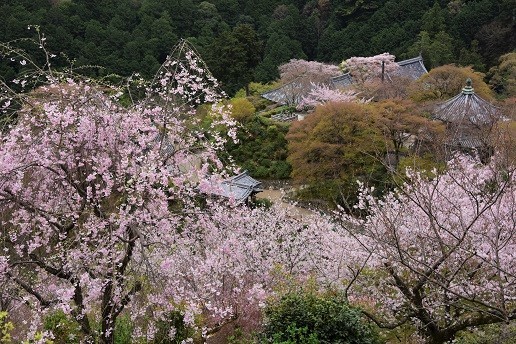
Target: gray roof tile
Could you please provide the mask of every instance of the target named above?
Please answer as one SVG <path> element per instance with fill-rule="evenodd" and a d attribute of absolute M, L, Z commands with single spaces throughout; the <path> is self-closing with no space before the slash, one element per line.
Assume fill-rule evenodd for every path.
<path fill-rule="evenodd" d="M 449 123 L 462 124 L 472 124 L 476 126 L 488 125 L 502 118 L 499 109 L 487 101 L 475 94 L 473 89 L 469 83 L 459 94 L 445 102 L 437 106 L 433 114 L 433 118 Z"/>

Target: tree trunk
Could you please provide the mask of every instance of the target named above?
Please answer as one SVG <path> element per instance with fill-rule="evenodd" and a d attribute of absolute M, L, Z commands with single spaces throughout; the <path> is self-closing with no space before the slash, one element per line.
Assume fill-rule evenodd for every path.
<path fill-rule="evenodd" d="M 112 303 L 112 299 L 113 283 L 109 280 L 104 287 L 102 302 L 101 305 L 101 327 L 100 344 L 114 344 L 114 328 L 116 317 Z"/>
<path fill-rule="evenodd" d="M 102 321 L 100 341 L 101 344 L 113 344 L 114 342 L 115 319 L 110 318 L 112 317 L 105 318 L 103 317 Z"/>

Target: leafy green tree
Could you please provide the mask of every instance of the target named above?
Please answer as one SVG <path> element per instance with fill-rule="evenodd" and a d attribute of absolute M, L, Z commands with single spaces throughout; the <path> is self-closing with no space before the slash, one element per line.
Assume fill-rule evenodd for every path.
<path fill-rule="evenodd" d="M 487 84 L 483 80 L 483 74 L 476 72 L 470 67 L 460 67 L 453 65 L 445 65 L 433 69 L 427 74 L 422 77 L 416 82 L 416 86 L 411 93 L 411 98 L 416 101 L 445 100 L 453 97 L 459 93 L 465 85 L 466 79 L 470 78 L 476 94 L 485 99 L 489 100 L 493 99 L 493 93 Z"/>
<path fill-rule="evenodd" d="M 265 310 L 265 327 L 263 335 L 266 343 L 282 343 L 287 344 L 302 343 L 306 344 L 327 343 L 358 344 L 370 344 L 379 343 L 378 337 L 370 325 L 362 319 L 360 310 L 350 307 L 342 294 L 318 294 L 306 290 L 305 292 L 294 292 L 284 295 L 278 300 L 271 302 Z"/>
<path fill-rule="evenodd" d="M 430 54 L 430 63 L 432 67 L 442 65 L 453 62 L 454 58 L 454 54 L 453 50 L 454 46 L 454 40 L 449 34 L 444 31 L 439 31 L 435 36 L 430 47 L 429 56 Z"/>
<path fill-rule="evenodd" d="M 303 120 L 292 124 L 287 137 L 289 144 L 289 153 L 288 160 L 293 168 L 291 176 L 296 183 L 312 186 L 304 192 L 303 197 L 318 198 L 334 203 L 346 205 L 354 204 L 357 187 L 357 179 L 374 186 L 379 190 L 384 188 L 385 184 L 386 170 L 382 162 L 386 150 L 385 141 L 370 105 L 351 103 L 329 103 L 317 108 L 315 112 Z"/>
<path fill-rule="evenodd" d="M 408 157 L 412 160 L 418 155 L 427 154 L 427 158 L 431 158 L 429 153 L 434 154 L 439 153 L 439 143 L 443 141 L 443 137 L 445 129 L 442 124 L 424 117 L 411 101 L 395 99 L 387 99 L 373 105 L 375 116 L 377 120 L 376 124 L 379 128 L 384 136 L 387 150 L 394 158 L 389 161 L 391 168 L 396 169 L 401 159 Z M 416 140 L 416 147 L 410 147 L 409 141 Z"/>
<path fill-rule="evenodd" d="M 516 27 L 511 21 L 505 22 L 497 19 L 481 27 L 479 31 L 475 35 L 475 39 L 478 40 L 479 46 L 479 51 L 482 55 L 485 61 L 490 65 L 496 65 L 499 56 L 512 51 L 516 50 Z"/>
<path fill-rule="evenodd" d="M 226 31 L 230 30 L 228 23 L 224 22 L 215 4 L 207 1 L 202 1 L 197 6 L 197 10 L 194 16 L 194 24 L 195 32 L 194 30 L 195 39 L 192 40 L 197 48 L 200 49 L 201 53 L 207 52 L 207 48 L 211 45 L 214 39 L 219 35 Z"/>
<path fill-rule="evenodd" d="M 284 179 L 288 178 L 291 172 L 291 165 L 286 161 L 287 155 L 287 143 L 285 136 L 288 131 L 288 125 L 275 122 L 269 119 L 259 116 L 253 116 L 243 123 L 242 128 L 237 132 L 238 143 L 228 142 L 226 146 L 228 153 L 241 168 L 249 171 L 250 175 L 256 178 L 277 179 Z"/>
<path fill-rule="evenodd" d="M 205 56 L 206 62 L 215 76 L 222 84 L 228 94 L 234 94 L 239 88 L 245 88 L 248 96 L 249 92 L 248 85 L 253 79 L 254 70 L 261 60 L 263 46 L 256 32 L 250 24 L 238 24 L 231 32 L 225 31 L 213 41 Z"/>
<path fill-rule="evenodd" d="M 483 26 L 490 23 L 500 12 L 500 1 L 484 0 L 477 0 L 473 1 L 464 1 L 459 11 L 451 18 L 450 25 L 450 33 L 461 41 L 468 43 L 472 41 L 475 35 L 481 28 Z"/>
<path fill-rule="evenodd" d="M 245 98 L 232 98 L 230 101 L 231 109 L 231 113 L 232 117 L 238 120 L 243 122 L 250 118 L 254 114 L 256 110 L 252 103 Z"/>
<path fill-rule="evenodd" d="M 433 36 L 442 31 L 446 31 L 446 24 L 445 11 L 441 7 L 437 1 L 436 1 L 432 7 L 423 15 L 422 20 L 421 30 L 426 32 L 430 35 Z"/>
<path fill-rule="evenodd" d="M 499 65 L 494 67 L 489 70 L 489 83 L 497 93 L 507 97 L 512 97 L 516 96 L 516 52 L 512 52 L 504 55 L 499 58 Z"/>
<path fill-rule="evenodd" d="M 462 48 L 459 55 L 459 64 L 463 66 L 473 66 L 474 69 L 478 71 L 485 71 L 485 64 L 483 63 L 483 59 L 479 52 L 478 41 L 472 40 L 470 49 Z"/>
<path fill-rule="evenodd" d="M 421 31 L 416 42 L 408 49 L 408 55 L 414 56 L 420 54 L 422 55 L 426 65 L 431 68 L 434 68 L 445 64 L 452 63 L 454 59 L 454 40 L 449 34 L 444 31 L 440 31 L 433 38 L 427 31 Z"/>
<path fill-rule="evenodd" d="M 176 44 L 178 40 L 178 36 L 175 34 L 175 30 L 172 24 L 172 19 L 168 11 L 164 11 L 160 14 L 159 18 L 155 19 L 151 25 L 149 32 L 150 36 L 154 40 L 153 44 L 154 46 L 152 51 L 154 56 L 157 57 L 158 61 L 160 62 L 164 61 L 171 48 Z"/>
<path fill-rule="evenodd" d="M 279 78 L 278 66 L 294 58 L 306 59 L 306 57 L 299 42 L 290 38 L 285 35 L 281 35 L 273 32 L 267 41 L 265 48 L 265 54 L 263 59 L 257 67 L 255 71 L 255 80 L 261 82 L 266 83 Z"/>

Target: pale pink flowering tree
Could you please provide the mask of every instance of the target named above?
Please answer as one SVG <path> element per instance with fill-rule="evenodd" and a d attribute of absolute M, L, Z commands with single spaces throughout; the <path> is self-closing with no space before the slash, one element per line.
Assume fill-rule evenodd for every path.
<path fill-rule="evenodd" d="M 178 231 L 189 211 L 195 211 L 195 196 L 210 190 L 199 188 L 199 182 L 207 179 L 216 180 L 223 167 L 217 158 L 217 150 L 225 141 L 215 133 L 206 141 L 203 132 L 193 130 L 183 118 L 200 101 L 216 101 L 216 87 L 208 73 L 199 66 L 198 57 L 182 44 L 181 58 L 174 61 L 181 66 L 171 72 L 165 67 L 174 65 L 173 57 L 168 58 L 157 77 L 159 86 L 151 85 L 144 102 L 128 108 L 120 106 L 112 97 L 104 94 L 105 89 L 84 81 L 76 81 L 50 73 L 46 74 L 48 83 L 29 94 L 21 95 L 24 106 L 20 112 L 18 122 L 2 135 L 0 143 L 0 226 L 2 230 L 0 260 L 0 283 L 8 286 L 2 292 L 14 292 L 22 300 L 16 305 L 34 317 L 31 331 L 36 331 L 38 318 L 50 310 L 61 309 L 78 321 L 86 341 L 93 341 L 96 336 L 101 343 L 112 343 L 116 318 L 145 291 L 152 295 L 161 292 L 150 283 L 152 274 L 157 274 L 152 255 L 157 243 L 173 243 L 178 237 Z M 217 108 L 219 123 L 227 124 L 229 116 Z M 94 318 L 100 319 L 100 333 L 95 333 L 92 324 Z"/>
<path fill-rule="evenodd" d="M 354 101 L 363 102 L 365 101 L 357 97 L 358 93 L 354 91 L 350 90 L 346 91 L 330 87 L 329 85 L 323 84 L 317 85 L 312 83 L 312 87 L 307 95 L 301 97 L 301 99 L 297 106 L 298 109 L 313 108 L 319 105 L 329 102 L 352 102 Z"/>
<path fill-rule="evenodd" d="M 357 301 L 367 299 L 370 309 L 368 315 L 382 327 L 394 328 L 410 322 L 416 325 L 420 334 L 429 343 L 443 343 L 454 339 L 457 332 L 471 327 L 494 323 L 507 322 L 516 319 L 516 182 L 514 166 L 497 167 L 495 158 L 489 165 L 481 165 L 468 158 L 460 157 L 450 163 L 447 171 L 430 179 L 419 173 L 409 173 L 409 182 L 382 199 L 371 197 L 371 190 L 362 190 L 359 207 L 370 214 L 361 220 L 348 216 L 344 217 L 351 234 L 363 245 L 363 249 L 372 255 L 367 264 L 368 274 L 361 273 L 355 281 L 350 299 Z"/>
<path fill-rule="evenodd" d="M 344 61 L 341 65 L 345 72 L 349 72 L 353 78 L 355 82 L 362 83 L 374 80 L 378 80 L 382 78 L 382 69 L 385 77 L 390 74 L 394 74 L 400 66 L 394 62 L 395 56 L 388 53 L 384 53 L 370 57 L 352 57 Z"/>
<path fill-rule="evenodd" d="M 280 77 L 280 81 L 282 85 L 281 90 L 284 94 L 285 101 L 289 104 L 297 104 L 303 96 L 306 96 L 315 86 L 322 85 L 329 85 L 331 82 L 331 78 L 341 74 L 338 66 L 313 61 L 309 61 L 297 59 L 293 59 L 279 67 Z"/>
<path fill-rule="evenodd" d="M 188 313 L 210 315 L 209 322 L 205 325 L 204 334 L 209 337 L 226 324 L 233 321 L 249 322 L 254 310 L 258 310 L 277 285 L 284 284 L 289 279 L 304 280 L 310 276 L 317 278 L 323 283 L 334 283 L 339 282 L 337 265 L 344 266 L 343 255 L 338 260 L 334 258 L 334 248 L 342 246 L 343 237 L 335 232 L 339 227 L 326 218 L 321 216 L 306 218 L 291 215 L 282 207 L 249 209 L 245 207 L 236 207 L 230 210 L 222 206 L 214 204 L 209 210 L 205 209 L 201 216 L 193 216 L 186 219 L 184 230 L 176 244 L 162 249 L 160 264 L 166 267 L 158 279 L 167 282 L 163 287 L 165 300 L 175 300 L 175 302 L 188 302 Z M 336 245 L 330 246 L 330 237 Z M 341 277 L 349 277 L 343 273 Z"/>
<path fill-rule="evenodd" d="M 282 83 L 288 83 L 297 80 L 306 80 L 307 83 L 328 83 L 332 77 L 340 75 L 339 67 L 334 65 L 313 61 L 309 61 L 298 59 L 291 59 L 289 62 L 279 66 L 280 78 Z"/>

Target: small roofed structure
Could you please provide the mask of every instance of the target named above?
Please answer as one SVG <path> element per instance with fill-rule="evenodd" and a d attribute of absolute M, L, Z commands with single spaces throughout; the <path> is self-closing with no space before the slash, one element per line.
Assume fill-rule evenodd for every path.
<path fill-rule="evenodd" d="M 483 99 L 476 94 L 472 85 L 471 79 L 466 79 L 466 85 L 459 94 L 445 102 L 437 106 L 433 112 L 432 118 L 442 121 L 447 124 L 448 140 L 446 143 L 450 148 L 469 151 L 474 150 L 486 158 L 491 154 L 491 150 L 488 139 L 489 131 L 494 123 L 504 118 L 500 110 L 489 102 Z"/>
<path fill-rule="evenodd" d="M 502 118 L 499 109 L 487 101 L 478 96 L 474 91 L 471 79 L 467 78 L 466 85 L 459 94 L 438 106 L 434 111 L 433 118 L 438 119 L 444 122 L 456 124 L 480 126 L 490 125 Z"/>
<path fill-rule="evenodd" d="M 303 84 L 295 80 L 280 87 L 264 93 L 261 96 L 266 99 L 281 105 L 290 105 L 297 104 L 301 99 L 303 95 L 302 89 L 304 88 Z"/>
<path fill-rule="evenodd" d="M 235 200 L 236 203 L 248 203 L 255 195 L 263 190 L 261 187 L 261 183 L 250 176 L 249 176 L 247 170 L 235 176 L 233 176 L 223 181 L 219 186 L 219 191 L 216 195 Z"/>
<path fill-rule="evenodd" d="M 417 57 L 397 62 L 396 62 L 400 68 L 391 76 L 387 75 L 387 77 L 397 76 L 411 79 L 416 80 L 428 72 L 424 65 L 422 55 L 417 56 Z M 345 73 L 345 74 L 332 78 L 332 84 L 336 87 L 346 87 L 351 86 L 354 82 L 352 77 L 350 73 Z"/>
<path fill-rule="evenodd" d="M 334 87 L 341 88 L 348 87 L 352 85 L 354 81 L 350 73 L 349 72 L 342 75 L 332 78 L 331 81 Z"/>

